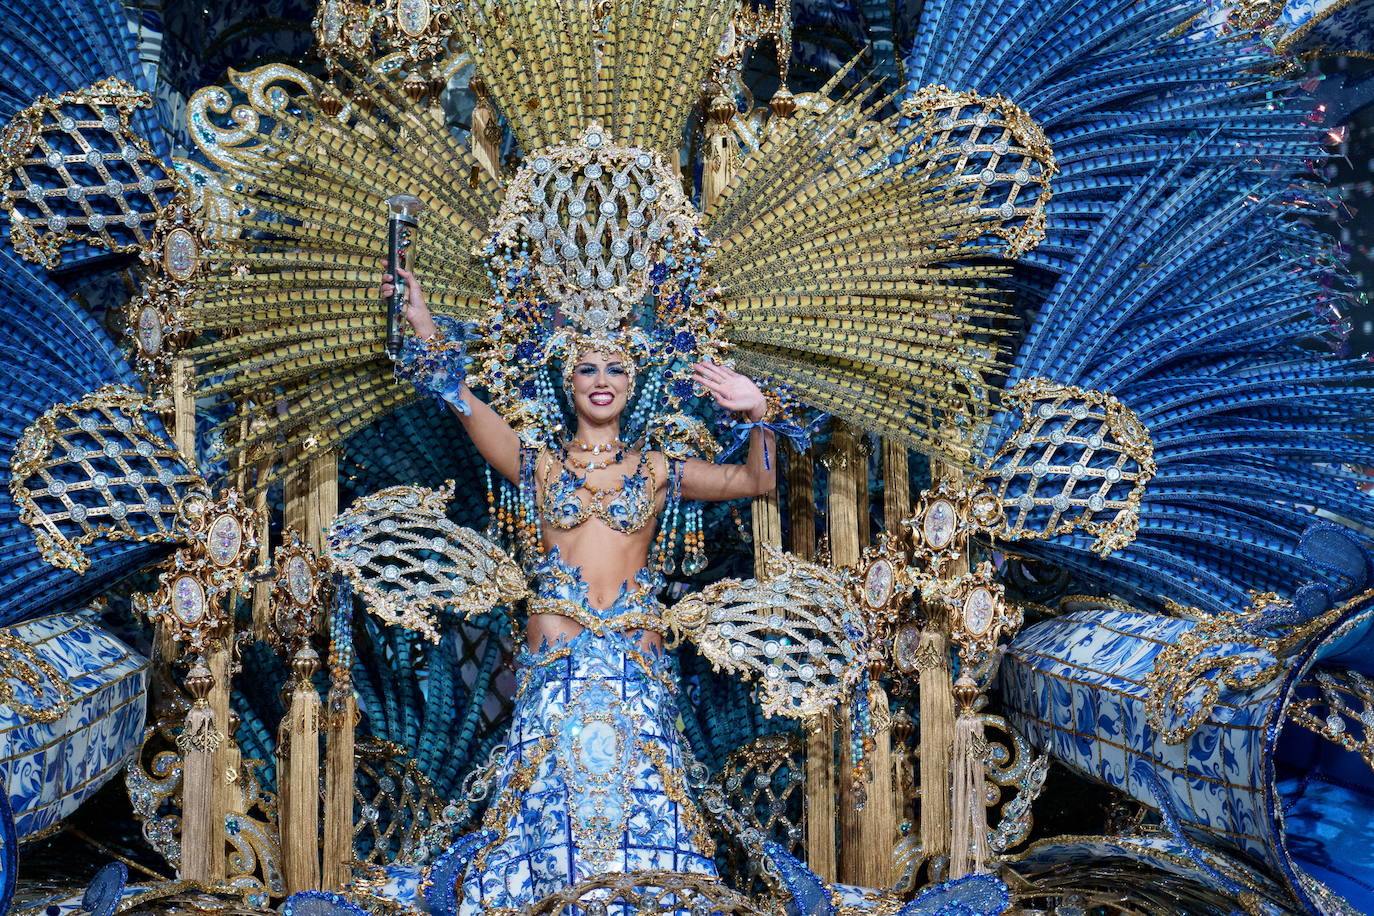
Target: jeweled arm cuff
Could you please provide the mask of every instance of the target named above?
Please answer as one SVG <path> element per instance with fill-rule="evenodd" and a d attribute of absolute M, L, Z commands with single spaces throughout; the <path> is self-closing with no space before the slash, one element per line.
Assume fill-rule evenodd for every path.
<path fill-rule="evenodd" d="M 470 408 L 461 396 L 468 360 L 466 354 L 467 325 L 449 316 L 437 315 L 433 317 L 438 331 L 427 339 L 407 336 L 395 365 L 395 378 L 409 380 L 421 395 L 430 395 L 448 403 L 464 415 L 470 415 Z"/>
<path fill-rule="evenodd" d="M 725 444 L 720 461 L 732 455 L 748 442 L 750 431 L 756 428 L 773 432 L 775 436 L 791 440 L 799 451 L 805 451 L 810 446 L 815 423 L 805 427 L 785 420 L 765 420 L 736 423 L 728 429 L 728 440 Z M 771 458 L 765 450 L 765 466 L 771 469 Z"/>

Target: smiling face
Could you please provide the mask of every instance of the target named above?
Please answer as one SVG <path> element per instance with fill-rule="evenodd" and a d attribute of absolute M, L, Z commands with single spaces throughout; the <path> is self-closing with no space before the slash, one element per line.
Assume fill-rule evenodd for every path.
<path fill-rule="evenodd" d="M 617 418 L 625 408 L 632 387 L 632 370 L 622 355 L 588 351 L 580 356 L 570 375 L 570 392 L 575 410 L 579 416 L 598 423 L 603 423 Z"/>

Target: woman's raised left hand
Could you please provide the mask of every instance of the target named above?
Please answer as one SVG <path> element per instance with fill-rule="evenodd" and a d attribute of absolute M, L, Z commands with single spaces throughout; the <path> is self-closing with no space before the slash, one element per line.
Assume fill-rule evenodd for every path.
<path fill-rule="evenodd" d="M 718 405 L 725 409 L 742 413 L 751 421 L 759 421 L 766 415 L 767 405 L 763 394 L 755 382 L 746 376 L 728 367 L 708 362 L 699 362 L 692 365 L 694 371 L 693 380 L 707 390 Z"/>

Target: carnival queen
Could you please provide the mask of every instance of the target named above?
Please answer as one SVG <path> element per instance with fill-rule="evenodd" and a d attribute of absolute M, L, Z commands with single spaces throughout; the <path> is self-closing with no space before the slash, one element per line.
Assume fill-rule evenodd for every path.
<path fill-rule="evenodd" d="M 621 418 L 634 391 L 636 363 L 611 335 L 581 337 L 563 358 L 563 387 L 576 419 L 573 433 L 562 445 L 530 447 L 498 412 L 475 396 L 465 382 L 459 327 L 438 325 L 413 274 L 401 267 L 405 316 L 414 332 L 403 350 L 397 373 L 448 402 L 490 468 L 529 495 L 537 522 L 532 589 L 513 718 L 483 826 L 492 835 L 454 885 L 459 914 L 514 912 L 588 878 L 605 873 L 660 870 L 714 875 L 713 844 L 697 807 L 687 794 L 671 658 L 662 650 L 666 627 L 658 594 L 664 583 L 661 519 L 685 501 L 724 501 L 756 496 L 774 488 L 773 433 L 764 421 L 768 403 L 755 381 L 725 366 L 698 361 L 691 377 L 723 409 L 741 414 L 749 428 L 748 454 L 743 464 L 718 464 L 695 458 L 675 459 L 621 440 Z M 383 275 L 382 297 L 395 294 L 392 274 Z"/>

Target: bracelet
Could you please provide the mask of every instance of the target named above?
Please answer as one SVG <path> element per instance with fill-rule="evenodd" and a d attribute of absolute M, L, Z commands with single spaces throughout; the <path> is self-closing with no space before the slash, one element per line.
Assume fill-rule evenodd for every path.
<path fill-rule="evenodd" d="M 436 332 L 428 338 L 408 337 L 404 342 L 394 370 L 396 379 L 409 380 L 421 395 L 431 395 L 451 405 L 464 415 L 470 415 L 470 408 L 462 398 L 461 391 L 466 379 L 467 359 L 466 352 L 467 326 L 452 317 L 435 315 Z"/>

